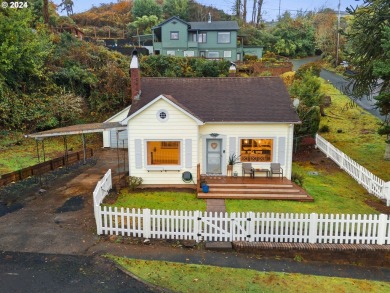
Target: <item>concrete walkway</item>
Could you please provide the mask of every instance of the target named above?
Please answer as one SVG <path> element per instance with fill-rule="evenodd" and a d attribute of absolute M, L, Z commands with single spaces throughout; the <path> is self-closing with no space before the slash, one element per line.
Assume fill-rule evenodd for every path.
<path fill-rule="evenodd" d="M 226 208 L 225 201 L 224 199 L 206 199 L 206 211 L 209 212 L 226 212 Z"/>

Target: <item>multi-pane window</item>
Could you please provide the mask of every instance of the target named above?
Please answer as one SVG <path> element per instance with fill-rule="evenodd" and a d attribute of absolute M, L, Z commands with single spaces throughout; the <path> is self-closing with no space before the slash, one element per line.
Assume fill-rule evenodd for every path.
<path fill-rule="evenodd" d="M 230 43 L 230 41 L 231 37 L 230 32 L 218 32 L 218 43 Z"/>
<path fill-rule="evenodd" d="M 180 141 L 147 141 L 147 155 L 148 165 L 180 165 L 180 149 L 181 145 Z"/>
<path fill-rule="evenodd" d="M 241 162 L 272 162 L 273 146 L 273 139 L 251 138 L 240 139 L 240 158 Z"/>
<path fill-rule="evenodd" d="M 224 58 L 231 58 L 231 55 L 232 57 L 231 51 L 224 51 Z"/>
<path fill-rule="evenodd" d="M 215 51 L 209 51 L 207 57 L 207 58 L 211 58 L 216 59 L 214 58 L 219 58 L 219 52 Z"/>
<path fill-rule="evenodd" d="M 193 42 L 204 43 L 208 42 L 207 41 L 207 33 L 200 33 L 196 34 L 193 34 L 192 37 Z"/>
<path fill-rule="evenodd" d="M 173 40 L 179 40 L 179 32 L 175 31 L 171 31 L 170 34 L 170 39 Z"/>

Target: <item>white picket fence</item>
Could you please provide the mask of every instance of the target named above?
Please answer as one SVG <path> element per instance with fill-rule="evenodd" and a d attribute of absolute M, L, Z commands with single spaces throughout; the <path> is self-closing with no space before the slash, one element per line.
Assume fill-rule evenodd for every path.
<path fill-rule="evenodd" d="M 260 213 L 212 213 L 197 211 L 177 211 L 121 208 L 102 206 L 101 204 L 108 191 L 107 187 L 111 186 L 111 170 L 109 170 L 102 180 L 98 182 L 94 192 L 94 207 L 97 230 L 97 234 L 114 235 L 161 239 L 176 239 L 202 241 L 229 241 L 272 242 L 332 243 L 347 244 L 390 244 L 390 217 L 383 214 L 379 215 L 348 215 L 306 214 Z"/>
<path fill-rule="evenodd" d="M 360 165 L 319 135 L 317 133 L 316 138 L 316 145 L 327 157 L 331 158 L 334 162 L 338 164 L 340 168 L 344 170 L 360 184 L 370 193 L 381 199 L 386 201 L 387 206 L 390 206 L 390 182 L 386 182 L 381 179 L 373 174 L 364 167 Z"/>

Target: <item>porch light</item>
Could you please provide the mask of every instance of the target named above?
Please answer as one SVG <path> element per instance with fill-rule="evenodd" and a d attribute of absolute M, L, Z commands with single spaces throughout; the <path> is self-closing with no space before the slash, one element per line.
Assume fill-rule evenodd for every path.
<path fill-rule="evenodd" d="M 217 133 L 210 133 L 210 136 L 213 137 L 217 137 L 220 135 Z"/>

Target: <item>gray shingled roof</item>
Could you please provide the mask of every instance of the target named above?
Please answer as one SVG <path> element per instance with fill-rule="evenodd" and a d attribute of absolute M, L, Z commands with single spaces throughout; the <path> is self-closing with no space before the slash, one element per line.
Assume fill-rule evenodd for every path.
<path fill-rule="evenodd" d="M 282 80 L 278 77 L 261 77 L 259 78 L 142 78 L 141 83 L 141 88 L 142 92 L 140 100 L 133 101 L 129 114 L 129 116 L 134 113 L 160 95 L 173 96 L 171 100 L 179 105 L 185 106 L 185 110 L 197 117 L 204 122 L 276 122 L 299 123 L 299 118 L 292 106 L 290 97 Z"/>
<path fill-rule="evenodd" d="M 239 30 L 239 27 L 237 21 L 213 21 L 209 23 L 207 22 L 187 22 L 190 26 L 190 31 L 195 30 L 201 30 L 205 31 L 210 30 Z"/>

